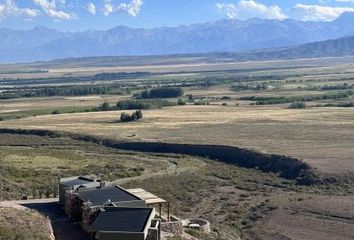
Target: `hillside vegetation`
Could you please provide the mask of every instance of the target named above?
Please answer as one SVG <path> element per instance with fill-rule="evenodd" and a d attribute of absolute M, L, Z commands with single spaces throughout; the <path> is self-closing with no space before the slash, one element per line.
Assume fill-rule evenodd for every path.
<path fill-rule="evenodd" d="M 34 211 L 26 210 L 16 210 L 18 209 L 0 207 L 0 239 L 3 240 L 51 240 L 53 239 L 49 220 L 38 213 Z"/>

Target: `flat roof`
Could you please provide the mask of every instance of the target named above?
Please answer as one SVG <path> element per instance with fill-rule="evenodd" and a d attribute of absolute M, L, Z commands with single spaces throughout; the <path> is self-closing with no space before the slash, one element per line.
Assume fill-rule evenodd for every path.
<path fill-rule="evenodd" d="M 86 202 L 90 201 L 93 205 L 102 205 L 108 202 L 109 201 L 113 203 L 116 202 L 125 202 L 130 201 L 143 200 L 122 188 L 118 186 L 108 186 L 110 187 L 106 187 L 97 189 L 87 189 L 89 190 L 84 189 L 81 191 L 79 191 L 79 195 L 82 200 Z"/>
<path fill-rule="evenodd" d="M 79 176 L 77 177 L 70 178 L 64 179 L 66 178 L 61 179 L 60 183 L 65 184 L 63 185 L 71 186 L 82 185 L 90 183 L 95 182 L 95 179 L 88 178 L 86 177 Z"/>
<path fill-rule="evenodd" d="M 108 208 L 104 211 L 100 213 L 94 222 L 89 228 L 93 231 L 98 231 L 127 232 L 131 232 L 138 233 L 143 232 L 149 219 L 151 215 L 153 210 L 149 208 L 118 208 L 114 207 L 112 208 Z"/>
<path fill-rule="evenodd" d="M 153 194 L 141 188 L 136 188 L 134 189 L 128 189 L 127 191 L 142 199 L 146 201 L 146 204 L 151 205 L 151 204 L 155 204 L 166 203 L 167 201 L 161 198 L 160 198 Z"/>

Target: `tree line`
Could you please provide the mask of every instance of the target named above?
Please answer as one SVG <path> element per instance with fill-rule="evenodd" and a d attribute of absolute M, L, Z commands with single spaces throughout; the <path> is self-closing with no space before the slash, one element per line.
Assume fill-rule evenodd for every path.
<path fill-rule="evenodd" d="M 183 89 L 179 87 L 157 87 L 159 88 L 154 88 L 149 90 L 145 90 L 135 95 L 134 94 L 135 98 L 140 99 L 145 99 L 164 98 L 174 98 L 181 97 L 183 94 Z"/>
<path fill-rule="evenodd" d="M 130 94 L 130 89 L 126 88 L 121 88 L 117 86 L 111 85 L 104 86 L 71 86 L 49 87 L 38 88 L 26 89 L 17 89 L 5 91 L 0 94 L 0 99 L 10 99 L 26 97 L 44 97 L 65 96 L 77 96 L 98 95 L 102 95 L 114 93 L 115 94 Z"/>

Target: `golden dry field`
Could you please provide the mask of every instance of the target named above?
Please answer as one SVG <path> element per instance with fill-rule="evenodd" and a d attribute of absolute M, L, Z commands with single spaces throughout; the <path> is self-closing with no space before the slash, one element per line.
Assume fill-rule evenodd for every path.
<path fill-rule="evenodd" d="M 264 152 L 286 155 L 302 159 L 321 171 L 332 173 L 354 173 L 354 162 L 352 156 L 354 156 L 354 111 L 350 108 L 331 108 L 289 109 L 277 106 L 239 106 L 193 106 L 171 107 L 159 110 L 144 111 L 144 119 L 139 122 L 121 124 L 117 121 L 121 112 L 117 111 L 39 116 L 1 122 L 0 127 L 45 129 L 80 133 L 127 141 L 153 141 L 177 143 L 192 143 L 232 145 Z"/>

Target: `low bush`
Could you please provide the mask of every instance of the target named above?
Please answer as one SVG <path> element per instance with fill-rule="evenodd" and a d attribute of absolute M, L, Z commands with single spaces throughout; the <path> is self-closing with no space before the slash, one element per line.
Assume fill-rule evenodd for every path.
<path fill-rule="evenodd" d="M 60 111 L 59 110 L 55 110 L 51 113 L 55 115 L 56 114 L 60 114 Z"/>
<path fill-rule="evenodd" d="M 306 104 L 303 102 L 294 102 L 290 104 L 288 108 L 291 109 L 302 109 L 306 108 Z"/>
<path fill-rule="evenodd" d="M 229 96 L 224 96 L 220 99 L 225 100 L 230 100 L 233 99 Z"/>
<path fill-rule="evenodd" d="M 109 103 L 108 102 L 104 102 L 100 107 L 99 105 L 99 110 L 102 111 L 108 111 L 112 110 Z"/>

